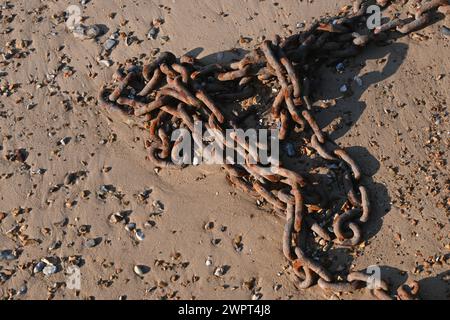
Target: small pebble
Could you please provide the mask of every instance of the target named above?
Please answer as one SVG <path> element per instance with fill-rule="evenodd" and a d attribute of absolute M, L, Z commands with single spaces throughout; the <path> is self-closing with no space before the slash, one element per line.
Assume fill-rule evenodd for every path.
<path fill-rule="evenodd" d="M 35 173 L 39 175 L 43 175 L 46 171 L 46 169 L 40 168 L 36 170 Z"/>
<path fill-rule="evenodd" d="M 136 224 L 134 223 L 129 223 L 125 226 L 125 230 L 127 230 L 129 232 L 133 231 L 136 227 Z"/>
<path fill-rule="evenodd" d="M 62 138 L 59 142 L 59 144 L 64 146 L 68 144 L 70 142 L 71 138 L 69 137 L 66 137 Z"/>
<path fill-rule="evenodd" d="M 17 259 L 17 257 L 13 254 L 11 250 L 3 250 L 5 251 L 1 251 L 0 256 L 0 260 L 6 260 L 8 261 Z"/>
<path fill-rule="evenodd" d="M 445 36 L 450 37 L 450 28 L 446 27 L 447 26 L 442 26 L 441 31 L 441 33 Z"/>
<path fill-rule="evenodd" d="M 32 102 L 30 102 L 26 104 L 25 108 L 28 110 L 32 110 L 37 104 Z"/>
<path fill-rule="evenodd" d="M 252 295 L 252 300 L 260 300 L 262 298 L 262 294 L 260 293 L 256 293 Z"/>
<path fill-rule="evenodd" d="M 106 51 L 110 51 L 111 50 L 116 46 L 117 42 L 117 41 L 113 39 L 109 39 L 107 40 L 106 40 L 104 44 L 104 48 Z"/>
<path fill-rule="evenodd" d="M 156 39 L 159 32 L 159 28 L 152 26 L 148 32 L 147 35 L 147 39 L 151 40 L 155 40 Z"/>
<path fill-rule="evenodd" d="M 120 212 L 116 212 L 116 213 L 111 214 L 109 218 L 109 222 L 112 224 L 115 224 L 123 220 L 123 217 Z"/>
<path fill-rule="evenodd" d="M 143 241 L 145 239 L 145 235 L 142 230 L 138 229 L 137 229 L 135 233 L 136 237 L 139 241 Z"/>
<path fill-rule="evenodd" d="M 55 274 L 57 271 L 57 267 L 55 265 L 49 264 L 47 265 L 43 268 L 43 273 L 47 276 L 49 276 Z"/>
<path fill-rule="evenodd" d="M 219 277 L 223 276 L 225 272 L 223 268 L 221 267 L 217 267 L 214 272 L 214 275 L 218 277 Z"/>
<path fill-rule="evenodd" d="M 103 185 L 100 187 L 100 191 L 104 193 L 113 192 L 115 190 L 113 186 L 109 185 Z"/>
<path fill-rule="evenodd" d="M 99 60 L 99 64 L 100 63 L 106 66 L 107 67 L 111 67 L 113 65 L 113 61 L 112 61 L 108 59 L 101 59 L 103 60 Z"/>
<path fill-rule="evenodd" d="M 99 36 L 101 32 L 100 28 L 96 25 L 92 25 L 88 27 L 85 32 L 86 37 L 90 39 L 94 39 Z"/>
<path fill-rule="evenodd" d="M 97 244 L 97 243 L 96 239 L 89 239 L 85 242 L 85 246 L 89 248 L 92 248 L 96 246 Z"/>
<path fill-rule="evenodd" d="M 135 265 L 133 271 L 134 269 L 135 274 L 142 278 L 147 273 L 148 273 L 150 269 L 148 267 L 141 265 Z"/>
<path fill-rule="evenodd" d="M 73 28 L 72 32 L 75 38 L 81 39 L 85 39 L 86 37 L 85 35 L 86 27 L 82 25 L 77 25 Z"/>
<path fill-rule="evenodd" d="M 211 222 L 207 222 L 204 226 L 204 229 L 207 231 L 212 230 L 214 227 L 214 222 L 210 221 Z"/>
<path fill-rule="evenodd" d="M 53 251 L 61 247 L 61 243 L 62 245 L 61 241 L 57 240 L 58 241 L 53 242 L 48 249 L 49 251 Z"/>
<path fill-rule="evenodd" d="M 153 221 L 147 221 L 144 223 L 144 227 L 147 229 L 149 229 L 155 227 L 156 223 Z"/>
<path fill-rule="evenodd" d="M 20 295 L 24 295 L 26 294 L 28 289 L 27 288 L 26 284 L 24 284 L 19 288 L 18 293 Z"/>
<path fill-rule="evenodd" d="M 38 273 L 42 272 L 46 265 L 47 264 L 42 261 L 39 261 L 35 266 L 33 270 L 33 273 L 37 274 Z"/>
<path fill-rule="evenodd" d="M 164 206 L 162 202 L 158 200 L 156 200 L 152 203 L 153 209 L 153 214 L 160 214 L 164 212 Z"/>

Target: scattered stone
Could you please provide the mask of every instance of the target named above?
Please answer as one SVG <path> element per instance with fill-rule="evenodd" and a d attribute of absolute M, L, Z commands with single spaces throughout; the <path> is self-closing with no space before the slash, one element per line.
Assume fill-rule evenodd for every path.
<path fill-rule="evenodd" d="M 26 294 L 28 289 L 26 284 L 21 284 L 23 285 L 19 288 L 18 293 L 20 295 L 24 295 Z"/>
<path fill-rule="evenodd" d="M 94 39 L 100 35 L 101 33 L 101 32 L 100 28 L 96 25 L 92 25 L 87 28 L 85 33 L 87 38 L 90 39 Z"/>
<path fill-rule="evenodd" d="M 207 222 L 204 226 L 204 229 L 207 231 L 212 230 L 214 227 L 214 222 L 210 221 L 211 222 Z"/>
<path fill-rule="evenodd" d="M 127 230 L 129 232 L 133 231 L 134 229 L 135 231 L 136 225 L 135 223 L 129 223 L 125 226 L 125 230 Z"/>
<path fill-rule="evenodd" d="M 260 300 L 262 298 L 262 294 L 258 292 L 252 295 L 252 300 Z"/>
<path fill-rule="evenodd" d="M 111 193 L 115 191 L 115 187 L 111 185 L 103 185 L 99 187 L 100 191 L 100 192 L 105 193 Z"/>
<path fill-rule="evenodd" d="M 33 102 L 28 102 L 25 106 L 26 110 L 32 110 L 37 104 Z"/>
<path fill-rule="evenodd" d="M 143 278 L 145 274 L 149 272 L 150 270 L 150 268 L 146 266 L 142 265 L 135 265 L 134 268 L 134 273 L 140 277 Z"/>
<path fill-rule="evenodd" d="M 17 259 L 17 257 L 13 252 L 12 250 L 4 250 L 0 252 L 0 260 L 4 260 L 8 261 Z"/>
<path fill-rule="evenodd" d="M 339 90 L 341 93 L 346 93 L 348 90 L 347 84 L 346 86 L 345 84 L 341 86 Z"/>
<path fill-rule="evenodd" d="M 144 226 L 147 230 L 148 229 L 155 227 L 156 223 L 154 221 L 148 220 L 150 221 L 146 221 L 144 224 Z"/>
<path fill-rule="evenodd" d="M 98 243 L 99 243 L 97 239 L 89 239 L 85 241 L 85 246 L 89 248 L 92 248 L 98 245 Z"/>
<path fill-rule="evenodd" d="M 42 261 L 39 261 L 35 266 L 33 270 L 33 273 L 36 274 L 42 272 L 46 265 L 47 264 Z"/>
<path fill-rule="evenodd" d="M 30 170 L 30 173 L 33 174 L 43 175 L 47 170 L 42 168 L 38 168 L 37 170 Z"/>
<path fill-rule="evenodd" d="M 111 67 L 113 65 L 113 61 L 108 59 L 101 59 L 103 60 L 99 60 L 99 64 L 100 63 L 106 66 L 107 67 Z"/>
<path fill-rule="evenodd" d="M 89 195 L 90 195 L 90 191 L 88 190 L 83 190 L 82 192 L 81 190 L 80 197 L 83 199 L 88 199 Z"/>
<path fill-rule="evenodd" d="M 2 283 L 6 282 L 9 278 L 6 274 L 0 272 L 0 283 Z"/>
<path fill-rule="evenodd" d="M 159 28 L 164 22 L 165 21 L 161 18 L 157 18 L 159 19 L 154 19 L 151 24 L 151 26 L 147 34 L 147 39 L 151 40 L 155 40 L 157 37 L 159 33 Z"/>
<path fill-rule="evenodd" d="M 163 213 L 164 211 L 164 206 L 162 202 L 158 200 L 155 200 L 152 204 L 153 210 L 152 214 L 154 215 L 158 215 Z"/>
<path fill-rule="evenodd" d="M 48 249 L 49 251 L 53 251 L 61 247 L 62 243 L 61 241 L 57 240 L 58 241 L 54 241 L 50 246 Z"/>
<path fill-rule="evenodd" d="M 45 274 L 44 275 L 48 276 L 52 275 L 56 273 L 58 269 L 57 266 L 56 266 L 52 264 L 47 264 L 43 269 L 43 271 L 41 271 Z"/>
<path fill-rule="evenodd" d="M 154 27 L 152 26 L 148 32 L 147 35 L 147 39 L 151 40 L 151 39 L 155 40 L 156 39 L 159 32 L 159 28 Z"/>
<path fill-rule="evenodd" d="M 340 62 L 342 63 L 338 63 L 336 66 L 336 71 L 340 73 L 341 73 L 345 70 L 345 66 L 344 63 Z"/>
<path fill-rule="evenodd" d="M 124 218 L 124 216 L 119 212 L 118 212 L 111 214 L 109 217 L 109 221 L 111 224 L 115 224 L 121 222 Z"/>
<path fill-rule="evenodd" d="M 97 38 L 101 33 L 101 31 L 100 27 L 96 25 L 86 26 L 85 26 L 81 24 L 77 24 L 72 31 L 73 35 L 77 38 L 82 40 L 93 39 Z"/>
<path fill-rule="evenodd" d="M 70 185 L 74 185 L 81 176 L 83 176 L 83 173 L 81 172 L 70 172 L 68 173 L 67 173 L 64 179 L 64 185 L 68 186 Z"/>
<path fill-rule="evenodd" d="M 104 48 L 106 51 L 110 51 L 117 45 L 117 41 L 115 39 L 111 39 L 111 38 L 107 40 L 106 41 L 104 44 Z"/>
<path fill-rule="evenodd" d="M 441 31 L 442 34 L 447 37 L 450 37 L 450 28 L 445 26 L 442 26 Z"/>
<path fill-rule="evenodd" d="M 70 142 L 71 138 L 72 137 L 65 137 L 61 139 L 58 143 L 59 145 L 63 145 L 64 146 L 68 144 Z"/>
<path fill-rule="evenodd" d="M 145 239 L 145 235 L 142 230 L 138 229 L 135 232 L 136 237 L 139 241 L 143 241 Z"/>
<path fill-rule="evenodd" d="M 214 275 L 218 277 L 220 277 L 224 275 L 225 273 L 225 271 L 223 267 L 217 267 L 214 272 Z"/>
<path fill-rule="evenodd" d="M 240 234 L 233 239 L 233 246 L 236 252 L 242 252 L 244 246 L 242 241 L 242 237 Z"/>

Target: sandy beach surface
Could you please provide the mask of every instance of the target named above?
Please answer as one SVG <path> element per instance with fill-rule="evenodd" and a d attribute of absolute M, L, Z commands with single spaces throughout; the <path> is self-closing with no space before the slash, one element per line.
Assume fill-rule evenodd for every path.
<path fill-rule="evenodd" d="M 219 166 L 192 166 L 180 171 L 156 170 L 146 156 L 144 132 L 108 116 L 96 105 L 99 87 L 111 79 L 118 63 L 134 57 L 145 59 L 156 48 L 180 55 L 188 51 L 207 61 L 233 55 L 232 48 L 252 49 L 262 36 L 271 39 L 276 33 L 285 36 L 318 17 L 336 12 L 349 1 L 248 0 L 244 1 L 168 0 L 90 0 L 83 6 L 77 1 L 14 0 L 5 3 L 0 10 L 0 92 L 0 250 L 15 250 L 16 259 L 0 261 L 0 297 L 19 299 L 335 299 L 360 299 L 369 297 L 365 291 L 339 295 L 325 292 L 316 286 L 306 290 L 297 290 L 292 281 L 292 272 L 282 253 L 281 238 L 284 223 L 266 207 L 258 207 L 253 199 L 227 184 Z M 334 67 L 324 68 L 318 78 L 327 79 L 314 95 L 323 99 L 335 99 L 341 96 L 340 87 L 358 75 L 362 86 L 353 85 L 353 94 L 316 113 L 317 122 L 360 163 L 373 206 L 373 216 L 365 228 L 364 243 L 354 249 L 335 252 L 336 262 L 344 269 L 362 270 L 372 265 L 380 266 L 384 276 L 395 288 L 408 278 L 419 281 L 423 299 L 449 299 L 449 251 L 450 250 L 448 153 L 449 147 L 450 56 L 449 39 L 440 32 L 444 19 L 424 29 L 401 38 L 386 46 L 368 46 L 360 56 L 350 59 L 343 73 L 336 73 Z M 106 33 L 95 41 L 78 39 L 58 17 L 70 5 L 80 6 L 84 24 L 100 24 Z M 98 61 L 100 50 L 110 34 L 118 30 L 134 38 L 130 46 L 121 38 L 111 54 L 112 67 Z M 113 212 L 125 212 L 132 223 L 146 235 L 142 242 L 121 223 L 112 224 L 108 221 Z M 65 284 L 70 276 L 66 266 L 73 261 L 80 262 L 80 288 L 76 290 Z M 49 258 L 59 269 L 53 274 L 33 273 L 33 269 L 42 258 Z M 156 39 L 147 39 L 151 20 L 164 18 Z M 136 265 L 146 266 L 147 272 L 140 278 L 133 270 Z M 220 277 L 213 274 L 220 266 L 224 272 Z M 73 182 L 66 178 L 69 173 L 77 173 Z M 242 247 L 236 250 L 236 238 Z M 13 57 L 5 56 L 13 49 Z"/>

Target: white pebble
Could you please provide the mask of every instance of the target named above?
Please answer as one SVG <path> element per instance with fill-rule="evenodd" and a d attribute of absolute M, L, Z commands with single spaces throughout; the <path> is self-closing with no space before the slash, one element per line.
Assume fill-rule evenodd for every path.
<path fill-rule="evenodd" d="M 136 234 L 135 234 L 137 239 L 140 241 L 143 241 L 145 239 L 145 235 L 142 230 L 138 229 L 137 231 L 136 229 Z"/>
<path fill-rule="evenodd" d="M 52 264 L 45 266 L 43 270 L 43 273 L 47 276 L 49 276 L 55 273 L 56 273 L 57 269 L 58 268 L 54 265 L 50 265 Z"/>
<path fill-rule="evenodd" d="M 224 275 L 224 269 L 221 267 L 217 267 L 214 272 L 214 275 L 218 277 L 220 277 Z"/>

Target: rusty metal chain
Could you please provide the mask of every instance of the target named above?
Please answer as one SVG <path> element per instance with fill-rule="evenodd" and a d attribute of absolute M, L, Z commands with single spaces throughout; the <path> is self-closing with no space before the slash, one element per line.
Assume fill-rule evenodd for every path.
<path fill-rule="evenodd" d="M 114 76 L 116 83 L 114 89 L 105 85 L 100 89 L 98 101 L 101 106 L 122 116 L 138 118 L 149 133 L 149 139 L 146 144 L 149 159 L 159 168 L 180 169 L 184 166 L 173 162 L 179 140 L 172 142 L 169 137 L 173 130 L 183 127 L 193 133 L 195 121 L 202 120 L 206 129 L 213 129 L 221 133 L 228 128 L 239 128 L 249 115 L 249 111 L 243 111 L 237 115 L 226 116 L 222 101 L 242 101 L 253 96 L 258 88 L 272 84 L 273 88 L 279 87 L 268 112 L 273 124 L 279 129 L 279 138 L 282 142 L 288 139 L 293 124 L 304 135 L 303 139 L 324 162 L 333 164 L 340 169 L 340 176 L 347 198 L 341 210 L 335 211 L 320 207 L 321 199 L 320 188 L 314 187 L 318 194 L 305 191 L 311 184 L 307 176 L 302 175 L 281 165 L 269 173 L 264 166 L 248 163 L 237 165 L 227 164 L 223 165 L 227 181 L 239 189 L 273 206 L 274 212 L 286 220 L 283 235 L 283 254 L 292 265 L 292 270 L 296 276 L 295 285 L 300 289 L 306 289 L 317 283 L 323 290 L 335 292 L 348 292 L 364 287 L 369 283 L 369 275 L 363 272 L 350 272 L 344 279 L 333 276 L 327 268 L 310 255 L 308 244 L 312 237 L 316 236 L 327 243 L 350 248 L 359 245 L 363 238 L 363 226 L 370 218 L 370 204 L 367 188 L 360 183 L 362 174 L 358 165 L 345 150 L 337 145 L 321 130 L 312 113 L 311 84 L 313 71 L 325 60 L 347 58 L 357 55 L 367 43 L 381 41 L 387 38 L 389 30 L 395 28 L 403 34 L 427 24 L 431 11 L 442 5 L 444 1 L 433 1 L 417 10 L 416 19 L 410 22 L 395 19 L 378 27 L 367 35 L 361 35 L 355 31 L 368 30 L 364 26 L 368 1 L 354 1 L 352 10 L 344 10 L 335 18 L 312 24 L 309 29 L 282 40 L 278 37 L 272 41 L 267 40 L 241 60 L 226 64 L 203 65 L 193 57 L 185 55 L 178 59 L 170 52 L 161 53 L 154 61 L 141 67 L 136 64 L 129 64 L 118 70 Z M 418 282 L 400 287 L 396 296 L 401 299 L 414 299 L 419 290 Z M 376 287 L 370 289 L 374 297 L 381 299 L 391 299 L 388 283 L 383 281 Z M 235 141 L 239 146 L 243 157 L 247 159 L 251 154 L 249 146 L 235 136 Z M 224 146 L 238 150 L 234 144 L 228 145 L 220 133 L 213 137 Z M 314 216 L 309 212 L 310 208 L 325 214 Z M 382 6 L 388 1 L 376 1 Z"/>

